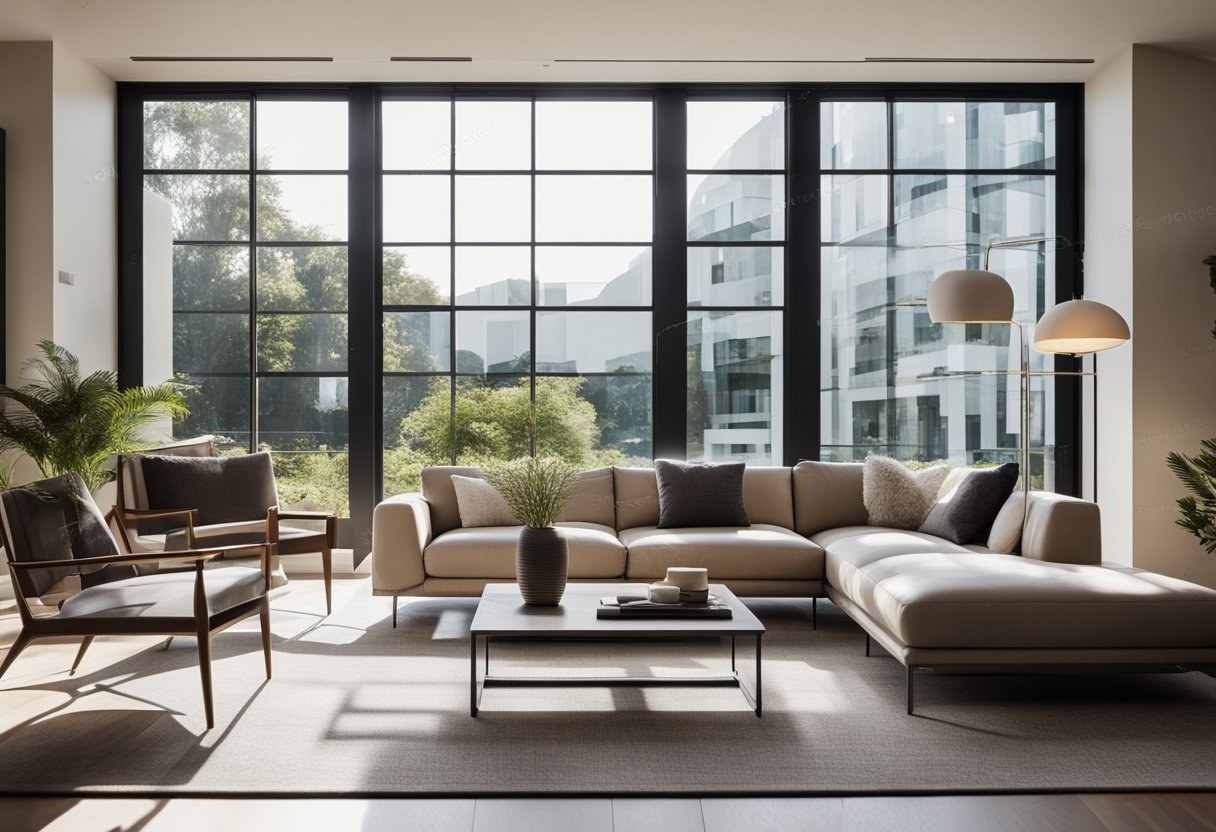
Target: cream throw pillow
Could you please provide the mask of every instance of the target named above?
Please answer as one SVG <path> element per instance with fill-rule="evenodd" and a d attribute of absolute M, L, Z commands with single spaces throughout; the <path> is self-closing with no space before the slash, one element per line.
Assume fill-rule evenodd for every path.
<path fill-rule="evenodd" d="M 1022 535 L 1025 504 L 1024 495 L 1020 489 L 1014 491 L 1005 502 L 994 520 L 987 542 L 987 548 L 993 553 L 1012 554 L 1017 550 Z"/>
<path fill-rule="evenodd" d="M 513 526 L 520 525 L 504 498 L 488 481 L 478 478 L 453 475 L 451 479 L 455 493 L 462 527 Z"/>
<path fill-rule="evenodd" d="M 885 456 L 871 455 L 866 458 L 863 473 L 863 501 L 869 516 L 869 525 L 910 530 L 918 530 L 935 503 L 952 466 L 940 465 L 914 472 L 897 460 Z"/>

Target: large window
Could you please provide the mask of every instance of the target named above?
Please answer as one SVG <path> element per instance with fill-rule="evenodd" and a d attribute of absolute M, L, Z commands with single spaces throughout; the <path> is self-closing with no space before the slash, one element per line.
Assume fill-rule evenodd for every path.
<path fill-rule="evenodd" d="M 653 108 L 651 100 L 479 99 L 459 96 L 436 99 L 389 99 L 381 104 L 382 187 L 383 435 L 385 492 L 417 490 L 422 466 L 441 464 L 481 465 L 533 453 L 558 455 L 582 466 L 649 463 L 651 457 Z"/>
<path fill-rule="evenodd" d="M 930 282 L 945 269 L 979 268 L 988 241 L 1055 236 L 1058 232 L 1056 217 L 1056 113 L 1052 102 L 895 101 L 827 100 L 821 106 L 822 213 L 821 220 L 822 458 L 841 460 L 862 459 L 869 451 L 924 461 L 948 459 L 961 465 L 1016 460 L 1022 442 L 1018 377 L 995 374 L 1020 367 L 1018 334 L 1009 325 L 932 325 L 923 304 Z M 1056 299 L 1055 243 L 993 251 L 991 266 L 1014 286 L 1017 319 L 1029 328 Z M 1054 385 L 1038 375 L 1031 390 L 1032 476 L 1036 486 L 1055 486 Z M 1033 353 L 1033 370 L 1051 369 L 1043 356 Z"/>
<path fill-rule="evenodd" d="M 1030 437 L 1020 436 L 1018 366 L 1017 337 L 1007 326 L 941 326 L 930 323 L 924 301 L 930 282 L 945 269 L 980 266 L 986 243 L 1013 238 L 1079 234 L 1079 87 L 1065 85 L 929 87 L 653 85 L 574 88 L 392 85 L 121 85 L 119 89 L 120 375 L 125 384 L 174 378 L 189 386 L 190 416 L 174 428 L 178 436 L 215 433 L 225 454 L 272 449 L 284 505 L 337 510 L 342 543 L 366 552 L 375 500 L 419 487 L 423 466 L 484 463 L 531 454 L 557 454 L 580 466 L 649 465 L 655 454 L 789 466 L 801 459 L 860 460 L 871 451 L 924 462 L 989 463 L 1015 459 L 1024 439 L 1033 447 L 1033 483 L 1069 493 L 1077 488 L 1077 380 L 1035 376 Z M 1014 285 L 1018 320 L 1031 327 L 1048 307 L 1080 290 L 1079 258 L 1064 244 L 995 249 L 991 265 Z M 1036 371 L 1065 367 L 1032 353 Z"/>

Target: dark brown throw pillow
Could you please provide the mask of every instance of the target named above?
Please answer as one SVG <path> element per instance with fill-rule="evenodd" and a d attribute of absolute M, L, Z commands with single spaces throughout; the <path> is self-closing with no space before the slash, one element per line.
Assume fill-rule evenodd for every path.
<path fill-rule="evenodd" d="M 1009 497 L 1018 479 L 1019 467 L 1017 463 L 1006 463 L 995 468 L 972 470 L 955 491 L 952 498 L 940 501 L 934 506 L 920 528 L 920 532 L 935 535 L 960 545 L 975 543 L 986 543 L 988 534 L 997 515 Z"/>
<path fill-rule="evenodd" d="M 743 485 L 745 463 L 699 464 L 659 459 L 654 462 L 658 485 L 660 516 L 657 528 L 718 527 L 738 527 L 751 525 L 743 500 Z"/>

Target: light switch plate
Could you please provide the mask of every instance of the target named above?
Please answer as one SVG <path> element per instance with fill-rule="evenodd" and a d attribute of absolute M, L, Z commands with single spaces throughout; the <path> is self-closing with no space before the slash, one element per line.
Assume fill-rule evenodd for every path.
<path fill-rule="evenodd" d="M 75 277 L 74 273 L 69 272 L 62 270 L 58 270 L 58 283 L 70 286 L 75 286 Z"/>

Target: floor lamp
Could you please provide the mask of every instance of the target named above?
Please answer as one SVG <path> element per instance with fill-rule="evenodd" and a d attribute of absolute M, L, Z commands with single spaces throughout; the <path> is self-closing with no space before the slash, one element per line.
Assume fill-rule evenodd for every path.
<path fill-rule="evenodd" d="M 983 269 L 963 269 L 946 271 L 936 278 L 929 287 L 927 302 L 929 316 L 933 323 L 1009 324 L 1017 329 L 1019 337 L 1020 369 L 1016 371 L 992 371 L 981 374 L 1016 375 L 1020 378 L 1021 418 L 1021 473 L 1023 497 L 1023 524 L 1026 518 L 1030 485 L 1030 442 L 1029 438 L 1030 380 L 1031 376 L 1092 375 L 1084 372 L 1031 371 L 1029 365 L 1029 348 L 1024 325 L 1014 319 L 1014 292 L 1004 277 L 988 269 L 991 249 L 1034 245 L 1063 239 L 1058 237 L 1044 237 L 990 242 L 984 250 Z M 1130 330 L 1122 316 L 1109 306 L 1081 298 L 1059 304 L 1047 311 L 1035 326 L 1034 343 L 1036 350 L 1046 353 L 1077 355 L 1092 353 L 1120 345 L 1130 339 Z"/>

